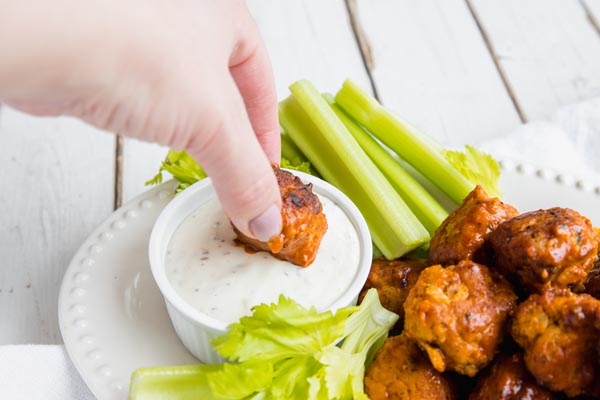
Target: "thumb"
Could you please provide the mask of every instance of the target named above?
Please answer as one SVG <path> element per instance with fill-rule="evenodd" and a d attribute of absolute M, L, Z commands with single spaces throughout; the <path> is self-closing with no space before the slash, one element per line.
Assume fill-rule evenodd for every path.
<path fill-rule="evenodd" d="M 265 241 L 280 233 L 282 228 L 281 209 L 281 197 L 275 176 L 269 161 L 253 130 L 241 96 L 231 76 L 227 76 L 224 83 L 219 86 L 220 107 L 216 110 L 214 129 L 206 134 L 206 120 L 198 120 L 196 133 L 190 140 L 187 150 L 203 167 L 211 178 L 220 201 L 227 215 L 235 226 L 246 235 Z"/>

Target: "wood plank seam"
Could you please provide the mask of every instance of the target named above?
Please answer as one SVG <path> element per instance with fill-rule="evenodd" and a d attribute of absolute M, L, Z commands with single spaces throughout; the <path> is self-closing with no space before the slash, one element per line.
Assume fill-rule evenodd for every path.
<path fill-rule="evenodd" d="M 120 135 L 116 135 L 115 146 L 115 159 L 114 172 L 115 176 L 114 181 L 114 202 L 113 206 L 115 210 L 121 207 L 122 203 L 123 183 L 123 137 Z"/>
<path fill-rule="evenodd" d="M 528 122 L 527 117 L 518 101 L 515 93 L 499 60 L 496 52 L 492 44 L 489 36 L 479 17 L 475 8 L 470 0 L 465 0 L 467 6 L 476 24 L 484 42 L 492 58 L 493 62 L 507 92 L 515 108 L 522 123 Z"/>
<path fill-rule="evenodd" d="M 356 0 L 345 0 L 346 7 L 348 14 L 351 27 L 360 52 L 363 63 L 369 79 L 372 91 L 376 99 L 380 100 L 376 84 L 372 75 L 372 71 L 374 67 L 374 60 L 370 44 L 368 38 L 361 25 L 359 16 L 358 16 Z"/>
<path fill-rule="evenodd" d="M 581 5 L 585 12 L 588 20 L 589 22 L 596 31 L 599 35 L 600 33 L 600 24 L 598 20 L 596 18 L 594 14 L 588 5 L 585 1 L 586 0 L 579 0 L 580 5 Z"/>

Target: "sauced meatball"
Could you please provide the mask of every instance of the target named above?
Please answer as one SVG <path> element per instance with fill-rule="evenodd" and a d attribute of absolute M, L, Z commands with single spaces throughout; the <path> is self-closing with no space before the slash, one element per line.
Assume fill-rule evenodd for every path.
<path fill-rule="evenodd" d="M 584 292 L 589 294 L 596 298 L 600 299 L 600 266 L 597 262 L 595 266 L 590 272 L 587 277 L 584 286 Z"/>
<path fill-rule="evenodd" d="M 598 330 L 600 318 L 600 301 L 586 294 L 574 294 L 568 289 L 550 288 L 541 294 L 534 294 L 518 306 L 512 328 L 512 335 L 515 340 L 525 351 L 525 362 L 529 370 L 540 384 L 554 391 L 564 391 L 568 396 L 573 397 L 581 394 L 600 395 L 593 386 L 600 377 L 600 371 L 597 354 L 595 350 L 599 339 Z"/>
<path fill-rule="evenodd" d="M 365 390 L 371 400 L 388 400 L 455 399 L 453 391 L 447 378 L 433 368 L 426 357 L 416 345 L 403 334 L 388 338 L 381 349 L 377 352 L 374 360 L 365 374 Z"/>
<path fill-rule="evenodd" d="M 311 184 L 305 185 L 300 179 L 289 172 L 281 169 L 275 164 L 273 168 L 277 179 L 282 199 L 282 230 L 279 235 L 273 237 L 267 242 L 262 242 L 256 239 L 248 237 L 234 227 L 237 237 L 237 241 L 255 250 L 271 252 L 277 258 L 289 261 L 303 267 L 309 266 L 315 259 L 320 243 L 327 229 L 327 221 L 322 209 L 322 205 L 317 195 L 313 193 Z"/>
<path fill-rule="evenodd" d="M 423 270 L 417 282 L 410 292 L 404 304 L 405 316 L 405 331 L 408 336 L 416 341 L 419 346 L 426 351 L 434 367 L 441 372 L 449 369 L 468 376 L 473 376 L 491 361 L 503 337 L 508 317 L 512 314 L 516 301 L 516 296 L 507 281 L 499 275 L 491 272 L 487 267 L 467 260 L 446 268 L 439 265 L 432 266 Z"/>
<path fill-rule="evenodd" d="M 494 251 L 498 268 L 509 278 L 514 279 L 531 291 L 541 291 L 545 285 L 564 287 L 582 284 L 598 256 L 598 243 L 595 232 L 589 220 L 573 210 L 564 208 L 553 208 L 546 210 L 540 210 L 523 214 L 503 223 L 488 237 Z"/>
<path fill-rule="evenodd" d="M 599 243 L 599 256 L 595 261 L 592 269 L 587 276 L 584 284 L 583 291 L 584 292 L 589 294 L 596 298 L 600 299 L 600 228 L 594 226 L 594 230 L 596 234 L 596 237 Z"/>
<path fill-rule="evenodd" d="M 462 260 L 472 259 L 479 262 L 486 262 L 482 247 L 488 235 L 501 223 L 517 215 L 518 211 L 513 207 L 504 203 L 497 198 L 489 198 L 481 187 L 477 186 L 465 199 L 461 205 L 447 217 L 432 237 L 430 245 L 430 259 L 433 264 L 454 264 Z"/>
<path fill-rule="evenodd" d="M 393 260 L 379 259 L 373 261 L 371 267 L 368 278 L 359 296 L 359 302 L 362 302 L 362 298 L 370 288 L 376 288 L 381 304 L 387 309 L 399 315 L 399 319 L 396 326 L 401 328 L 403 326 L 404 316 L 403 304 L 410 290 L 416 282 L 421 272 L 427 265 L 425 260 L 421 259 L 403 259 Z"/>
<path fill-rule="evenodd" d="M 553 393 L 538 385 L 525 366 L 522 354 L 517 353 L 510 356 L 500 356 L 482 376 L 478 380 L 476 386 L 470 395 L 468 400 L 554 400 L 558 398 Z"/>

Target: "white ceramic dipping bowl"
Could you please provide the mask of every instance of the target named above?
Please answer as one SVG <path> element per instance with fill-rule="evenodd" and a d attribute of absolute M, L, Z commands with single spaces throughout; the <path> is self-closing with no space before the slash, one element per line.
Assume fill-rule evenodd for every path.
<path fill-rule="evenodd" d="M 173 287 L 167 277 L 165 262 L 169 242 L 181 223 L 198 208 L 216 195 L 211 180 L 207 178 L 193 185 L 174 198 L 164 209 L 154 225 L 149 242 L 149 260 L 153 276 L 165 300 L 167 311 L 177 334 L 187 349 L 200 360 L 206 363 L 219 363 L 224 361 L 213 348 L 210 342 L 215 338 L 225 333 L 228 325 L 199 311 L 185 301 Z M 304 183 L 312 183 L 314 192 L 330 199 L 346 214 L 356 231 L 359 243 L 359 264 L 348 288 L 326 309 L 333 311 L 356 303 L 358 295 L 366 280 L 370 269 L 372 254 L 372 243 L 366 222 L 354 204 L 339 190 L 323 180 L 301 172 L 293 171 Z"/>

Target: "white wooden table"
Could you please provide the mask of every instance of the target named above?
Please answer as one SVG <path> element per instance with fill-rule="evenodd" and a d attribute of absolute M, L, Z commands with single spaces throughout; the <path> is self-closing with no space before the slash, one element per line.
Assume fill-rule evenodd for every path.
<path fill-rule="evenodd" d="M 334 92 L 347 76 L 375 92 L 381 101 L 445 144 L 471 143 L 504 135 L 523 122 L 544 118 L 560 106 L 600 95 L 600 0 L 251 0 L 249 4 L 269 49 L 274 69 L 279 97 L 286 97 L 288 85 L 297 79 L 308 78 L 322 90 Z M 67 118 L 47 119 L 30 117 L 3 107 L 0 111 L 0 175 L 3 188 L 0 194 L 0 344 L 43 343 L 62 343 L 57 321 L 57 300 L 59 284 L 71 257 L 85 237 L 119 205 L 144 190 L 144 181 L 153 175 L 166 150 L 158 146 L 116 137 Z"/>

